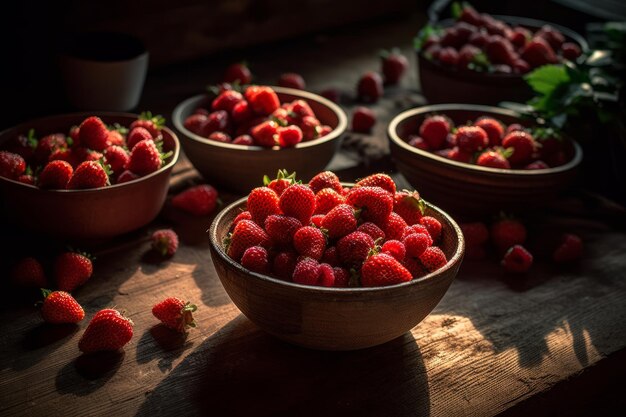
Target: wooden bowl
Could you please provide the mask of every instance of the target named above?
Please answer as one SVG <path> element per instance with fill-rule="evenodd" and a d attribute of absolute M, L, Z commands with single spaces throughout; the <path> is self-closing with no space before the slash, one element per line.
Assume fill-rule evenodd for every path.
<path fill-rule="evenodd" d="M 251 189 L 261 185 L 264 174 L 274 178 L 278 170 L 283 168 L 290 172 L 296 171 L 298 179 L 307 181 L 326 167 L 339 147 L 347 125 L 347 118 L 344 111 L 339 106 L 320 96 L 300 90 L 280 87 L 273 87 L 282 103 L 300 99 L 306 100 L 322 123 L 331 126 L 334 130 L 326 136 L 288 148 L 265 148 L 257 146 L 244 146 L 218 142 L 204 138 L 191 132 L 184 127 L 184 120 L 200 106 L 208 105 L 209 99 L 206 95 L 198 95 L 185 100 L 176 107 L 172 117 L 174 125 L 179 132 L 184 152 L 194 166 L 211 184 L 247 195 Z"/>
<path fill-rule="evenodd" d="M 494 74 L 471 71 L 459 71 L 454 68 L 426 59 L 419 50 L 417 54 L 418 70 L 421 92 L 429 103 L 456 103 L 497 104 L 503 101 L 525 102 L 533 96 L 532 90 L 520 74 Z M 547 24 L 560 31 L 565 36 L 566 41 L 578 44 L 583 52 L 588 49 L 587 43 L 582 36 L 570 29 L 559 25 L 534 19 L 509 16 L 493 16 L 513 26 L 521 26 L 535 31 Z M 436 23 L 442 27 L 449 27 L 454 24 L 454 20 L 446 19 Z"/>
<path fill-rule="evenodd" d="M 106 239 L 135 230 L 151 222 L 158 214 L 166 199 L 171 171 L 178 158 L 180 146 L 176 134 L 167 128 L 163 128 L 164 151 L 173 151 L 172 155 L 160 170 L 129 182 L 94 189 L 78 190 L 44 190 L 9 179 L 0 177 L 0 191 L 6 212 L 10 218 L 21 226 L 38 234 L 48 235 L 55 238 L 85 241 Z M 86 117 L 97 115 L 107 124 L 119 123 L 125 127 L 137 119 L 138 115 L 126 113 L 90 112 L 52 116 L 31 121 L 0 132 L 0 149 L 6 141 L 26 132 L 32 128 L 39 137 L 55 132 L 67 132 L 72 125 L 79 125 Z"/>
<path fill-rule="evenodd" d="M 393 118 L 388 127 L 391 155 L 398 169 L 405 177 L 423 196 L 456 216 L 493 213 L 505 209 L 513 209 L 521 207 L 539 207 L 549 202 L 572 183 L 576 176 L 577 169 L 582 159 L 582 151 L 579 145 L 572 141 L 574 152 L 573 158 L 564 165 L 552 168 L 533 170 L 501 169 L 485 167 L 454 161 L 414 147 L 405 142 L 408 135 L 416 133 L 424 118 L 432 114 L 443 114 L 451 118 L 456 125 L 465 123 L 469 120 L 474 120 L 481 116 L 491 116 L 507 124 L 514 123 L 530 126 L 530 121 L 520 118 L 519 114 L 513 111 L 497 107 L 465 104 L 443 104 L 425 106 L 406 111 Z"/>
<path fill-rule="evenodd" d="M 457 273 L 464 254 L 464 239 L 459 227 L 450 216 L 433 205 L 427 204 L 426 213 L 439 219 L 443 226 L 443 237 L 441 247 L 450 261 L 438 271 L 406 283 L 386 287 L 364 288 L 329 288 L 300 285 L 249 271 L 226 255 L 223 242 L 235 217 L 246 207 L 246 198 L 242 198 L 224 209 L 217 215 L 210 228 L 210 248 L 212 259 L 220 280 L 231 299 L 241 312 L 262 329 L 285 341 L 309 348 L 325 350 L 352 350 L 378 345 L 399 337 L 420 323 L 435 307 L 444 295 Z"/>

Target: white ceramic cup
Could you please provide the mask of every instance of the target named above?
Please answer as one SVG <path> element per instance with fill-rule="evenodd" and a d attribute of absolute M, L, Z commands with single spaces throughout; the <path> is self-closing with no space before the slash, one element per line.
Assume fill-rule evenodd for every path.
<path fill-rule="evenodd" d="M 130 35 L 115 33 L 93 32 L 74 35 L 66 41 L 65 50 L 59 55 L 59 63 L 64 82 L 67 97 L 71 105 L 81 110 L 128 111 L 135 108 L 140 100 L 148 68 L 149 54 L 141 42 Z"/>

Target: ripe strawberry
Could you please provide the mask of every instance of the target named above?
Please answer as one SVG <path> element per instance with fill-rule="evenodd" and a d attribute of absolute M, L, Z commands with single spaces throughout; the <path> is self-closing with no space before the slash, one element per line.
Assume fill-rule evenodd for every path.
<path fill-rule="evenodd" d="M 79 127 L 79 140 L 82 145 L 98 151 L 104 150 L 108 145 L 108 129 L 101 119 L 95 116 L 91 116 L 84 120 Z"/>
<path fill-rule="evenodd" d="M 310 116 L 304 116 L 300 122 L 299 126 L 303 133 L 303 141 L 308 141 L 319 138 L 321 132 L 322 126 L 321 128 L 321 123 L 316 117 Z"/>
<path fill-rule="evenodd" d="M 350 280 L 350 274 L 347 269 L 341 267 L 333 266 L 334 283 L 334 287 L 341 288 L 345 288 L 349 286 Z"/>
<path fill-rule="evenodd" d="M 495 246 L 502 252 L 515 245 L 521 245 L 526 241 L 527 233 L 525 226 L 520 221 L 513 219 L 503 218 L 493 223 L 490 231 L 491 239 Z"/>
<path fill-rule="evenodd" d="M 93 161 L 84 161 L 74 171 L 67 185 L 67 189 L 86 189 L 104 187 L 109 183 L 109 178 L 104 168 L 100 163 Z"/>
<path fill-rule="evenodd" d="M 302 141 L 303 137 L 302 131 L 299 127 L 294 125 L 292 125 L 285 127 L 278 127 L 277 140 L 278 144 L 282 147 L 294 146 Z"/>
<path fill-rule="evenodd" d="M 217 205 L 219 196 L 218 192 L 213 186 L 206 184 L 193 186 L 179 193 L 172 198 L 171 202 L 173 207 L 177 208 L 194 215 L 199 216 L 206 216 L 212 213 Z"/>
<path fill-rule="evenodd" d="M 35 149 L 33 157 L 36 162 L 43 164 L 49 160 L 51 154 L 58 150 L 67 148 L 67 142 L 63 133 L 57 133 L 48 135 L 40 139 Z M 105 134 L 109 134 L 105 132 Z"/>
<path fill-rule="evenodd" d="M 123 170 L 125 171 L 121 172 L 117 179 L 117 183 L 119 184 L 131 181 L 140 178 L 139 176 L 131 171 L 127 170 Z"/>
<path fill-rule="evenodd" d="M 281 74 L 278 80 L 278 85 L 282 87 L 292 88 L 297 89 L 304 90 L 306 86 L 305 82 L 303 78 L 300 74 L 294 73 L 285 73 Z"/>
<path fill-rule="evenodd" d="M 569 233 L 563 235 L 559 245 L 552 254 L 552 259 L 558 263 L 566 263 L 575 261 L 582 257 L 583 251 L 583 243 L 581 238 L 574 234 Z"/>
<path fill-rule="evenodd" d="M 474 64 L 477 58 L 481 53 L 481 49 L 473 44 L 465 44 L 460 50 L 458 55 L 457 66 L 460 70 L 467 70 L 470 66 L 470 64 Z"/>
<path fill-rule="evenodd" d="M 128 163 L 126 166 L 127 169 L 141 176 L 144 176 L 156 171 L 161 168 L 162 162 L 162 158 L 158 149 L 153 140 L 143 140 L 134 146 L 130 154 Z"/>
<path fill-rule="evenodd" d="M 251 83 L 252 79 L 252 75 L 246 63 L 242 62 L 243 63 L 235 63 L 230 65 L 226 70 L 222 80 L 225 83 L 237 83 L 241 85 L 246 85 Z"/>
<path fill-rule="evenodd" d="M 356 230 L 357 226 L 357 219 L 354 208 L 347 204 L 339 204 L 327 213 L 322 220 L 321 227 L 325 229 L 329 238 L 334 239 L 340 238 Z"/>
<path fill-rule="evenodd" d="M 39 187 L 43 189 L 66 189 L 74 171 L 71 165 L 67 162 L 60 160 L 53 160 L 46 165 L 39 176 Z"/>
<path fill-rule="evenodd" d="M 346 266 L 357 268 L 361 266 L 364 261 L 367 257 L 369 252 L 375 245 L 375 243 L 371 236 L 363 232 L 355 231 L 341 238 L 336 245 L 340 261 Z"/>
<path fill-rule="evenodd" d="M 287 251 L 283 252 L 279 252 L 274 258 L 273 261 L 272 270 L 273 274 L 279 278 L 286 280 L 291 280 L 294 271 L 296 266 L 297 258 L 297 254 L 291 251 Z"/>
<path fill-rule="evenodd" d="M 388 240 L 382 245 L 381 249 L 381 253 L 386 253 L 392 256 L 401 263 L 405 259 L 406 253 L 406 249 L 405 244 L 397 240 Z"/>
<path fill-rule="evenodd" d="M 271 189 L 279 196 L 290 186 L 295 183 L 296 173 L 294 172 L 290 174 L 284 169 L 280 169 L 277 173 L 277 175 L 275 179 L 270 180 L 270 179 L 266 174 L 263 178 L 263 185 Z"/>
<path fill-rule="evenodd" d="M 315 193 L 319 192 L 325 188 L 330 188 L 334 190 L 339 194 L 343 194 L 343 188 L 339 179 L 336 174 L 331 171 L 325 171 L 319 173 L 312 178 L 309 182 L 309 186 L 311 190 Z"/>
<path fill-rule="evenodd" d="M 19 287 L 26 288 L 43 288 L 47 286 L 47 280 L 41 263 L 36 259 L 32 257 L 27 257 L 19 260 L 12 268 L 10 272 L 10 278 L 13 284 Z"/>
<path fill-rule="evenodd" d="M 146 129 L 142 127 L 137 127 L 129 131 L 127 136 L 126 143 L 129 150 L 133 149 L 135 145 L 141 141 L 146 140 L 152 141 L 153 139 L 151 133 Z"/>
<path fill-rule="evenodd" d="M 425 119 L 420 126 L 419 131 L 420 136 L 427 143 L 429 148 L 435 150 L 441 148 L 445 142 L 447 137 L 451 130 L 451 125 L 448 119 L 443 116 L 436 115 L 434 116 L 430 116 Z"/>
<path fill-rule="evenodd" d="M 204 137 L 209 137 L 212 133 L 226 130 L 229 125 L 229 116 L 227 112 L 223 110 L 218 110 L 208 114 L 206 122 L 202 127 L 202 129 L 199 134 Z"/>
<path fill-rule="evenodd" d="M 529 162 L 536 147 L 535 139 L 528 133 L 524 131 L 515 131 L 506 135 L 502 141 L 502 146 L 506 148 L 512 148 L 512 152 L 508 159 L 511 164 L 516 165 L 522 165 Z"/>
<path fill-rule="evenodd" d="M 388 175 L 383 173 L 377 173 L 368 176 L 360 180 L 355 184 L 355 188 L 364 186 L 371 187 L 378 187 L 382 188 L 392 194 L 396 193 L 396 187 L 395 183 L 392 178 Z"/>
<path fill-rule="evenodd" d="M 401 262 L 404 267 L 409 271 L 414 279 L 426 275 L 428 271 L 424 267 L 419 259 L 420 258 L 405 257 L 405 259 Z"/>
<path fill-rule="evenodd" d="M 110 169 L 114 174 L 118 174 L 122 172 L 124 168 L 128 163 L 130 158 L 128 153 L 125 149 L 120 146 L 114 145 L 116 146 L 110 146 L 104 150 L 104 162 L 109 165 Z"/>
<path fill-rule="evenodd" d="M 137 127 L 142 127 L 148 130 L 152 136 L 152 138 L 156 140 L 161 134 L 161 130 L 165 123 L 165 119 L 161 115 L 157 115 L 153 116 L 151 112 L 142 112 L 137 120 L 136 120 L 130 124 L 129 129 L 131 131 Z"/>
<path fill-rule="evenodd" d="M 111 130 L 109 131 L 108 132 L 108 138 L 107 140 L 108 146 L 123 146 L 125 142 L 125 138 L 119 130 Z"/>
<path fill-rule="evenodd" d="M 549 25 L 545 25 L 534 35 L 544 39 L 550 45 L 552 49 L 557 50 L 561 49 L 562 45 L 565 41 L 565 38 L 561 32 L 554 28 Z"/>
<path fill-rule="evenodd" d="M 244 251 L 241 261 L 241 265 L 245 268 L 251 271 L 264 274 L 269 272 L 269 267 L 268 252 L 264 247 L 260 246 L 252 246 Z"/>
<path fill-rule="evenodd" d="M 419 259 L 422 264 L 428 271 L 432 272 L 444 266 L 448 262 L 444 253 L 439 247 L 435 246 L 429 246 L 419 257 Z"/>
<path fill-rule="evenodd" d="M 475 125 L 483 129 L 487 133 L 489 140 L 489 146 L 498 146 L 501 144 L 502 138 L 504 134 L 504 127 L 497 119 L 485 117 L 480 119 L 476 121 Z"/>
<path fill-rule="evenodd" d="M 335 207 L 345 202 L 345 198 L 335 190 L 331 188 L 325 188 L 316 193 L 316 205 L 315 214 L 326 214 Z"/>
<path fill-rule="evenodd" d="M 429 216 L 423 216 L 418 222 L 425 227 L 435 243 L 438 241 L 441 236 L 442 232 L 442 226 L 441 222 L 437 219 L 433 217 Z"/>
<path fill-rule="evenodd" d="M 412 225 L 418 223 L 423 214 L 424 208 L 424 204 L 420 197 L 419 193 L 415 191 L 404 190 L 394 193 L 394 211 L 403 218 L 407 225 Z"/>
<path fill-rule="evenodd" d="M 274 214 L 272 214 L 267 216 L 264 222 L 264 227 L 267 233 L 270 237 L 275 245 L 284 246 L 288 246 L 292 244 L 295 232 L 304 226 L 297 218 Z"/>
<path fill-rule="evenodd" d="M 279 206 L 279 198 L 275 191 L 265 186 L 263 187 L 258 187 L 252 190 L 248 196 L 247 201 L 247 209 L 250 211 L 252 218 L 258 225 L 263 226 L 268 216 L 278 214 L 282 211 Z"/>
<path fill-rule="evenodd" d="M 296 118 L 303 118 L 308 116 L 315 117 L 315 113 L 310 106 L 305 100 L 300 99 L 298 100 L 294 100 L 290 105 L 288 114 L 289 113 L 298 117 Z M 297 121 L 294 118 L 293 122 Z"/>
<path fill-rule="evenodd" d="M 522 169 L 529 170 L 543 169 L 547 169 L 550 167 L 545 162 L 541 160 L 537 160 L 523 167 L 525 168 Z"/>
<path fill-rule="evenodd" d="M 237 215 L 233 221 L 233 224 L 231 225 L 232 229 L 239 221 L 244 220 L 252 220 L 252 217 L 249 211 L 245 210 L 247 211 L 243 211 Z"/>
<path fill-rule="evenodd" d="M 253 111 L 249 104 L 246 100 L 242 100 L 233 106 L 230 115 L 232 120 L 236 123 L 243 123 L 251 119 L 253 115 Z"/>
<path fill-rule="evenodd" d="M 439 52 L 437 57 L 441 63 L 445 65 L 450 67 L 454 67 L 458 66 L 459 56 L 458 51 L 453 47 L 449 46 L 444 48 Z"/>
<path fill-rule="evenodd" d="M 33 175 L 25 174 L 21 174 L 17 179 L 17 181 L 26 184 L 35 186 L 35 177 L 31 176 Z"/>
<path fill-rule="evenodd" d="M 92 276 L 93 270 L 93 264 L 89 257 L 84 254 L 73 252 L 66 252 L 56 257 L 53 267 L 54 277 L 59 290 L 70 292 L 81 286 Z"/>
<path fill-rule="evenodd" d="M 151 237 L 151 245 L 153 250 L 154 250 L 163 256 L 173 256 L 176 252 L 178 248 L 179 242 L 178 235 L 171 229 L 161 229 L 154 232 Z"/>
<path fill-rule="evenodd" d="M 341 92 L 336 88 L 332 88 L 332 87 L 321 91 L 319 94 L 323 97 L 329 100 L 334 103 L 340 103 L 341 99 Z"/>
<path fill-rule="evenodd" d="M 26 163 L 24 159 L 20 155 L 13 153 L 5 151 L 0 151 L 0 176 L 11 179 L 16 179 L 25 172 L 26 168 Z"/>
<path fill-rule="evenodd" d="M 213 111 L 223 110 L 229 113 L 231 113 L 235 105 L 240 102 L 244 100 L 242 94 L 237 91 L 233 90 L 225 90 L 216 97 L 211 104 L 211 107 Z"/>
<path fill-rule="evenodd" d="M 319 273 L 319 264 L 317 260 L 307 257 L 305 257 L 298 261 L 293 272 L 292 278 L 293 282 L 304 285 L 317 285 L 318 281 Z"/>
<path fill-rule="evenodd" d="M 515 273 L 524 273 L 529 270 L 533 263 L 533 257 L 531 253 L 526 250 L 523 246 L 516 244 L 508 249 L 503 258 L 501 264 L 507 271 Z"/>
<path fill-rule="evenodd" d="M 232 144 L 246 146 L 250 146 L 254 145 L 254 141 L 252 137 L 249 135 L 245 134 L 237 136 L 234 140 L 233 138 Z"/>
<path fill-rule="evenodd" d="M 370 133 L 372 128 L 376 123 L 376 115 L 373 110 L 363 106 L 359 106 L 353 111 L 352 122 L 352 131 L 359 133 Z"/>
<path fill-rule="evenodd" d="M 456 138 L 457 144 L 460 149 L 465 151 L 471 153 L 484 149 L 489 145 L 489 139 L 486 132 L 481 127 L 475 126 L 462 126 L 457 129 Z"/>
<path fill-rule="evenodd" d="M 401 240 L 403 236 L 403 233 L 407 225 L 406 221 L 396 212 L 392 212 L 389 216 L 388 221 L 384 224 L 380 226 L 384 232 L 387 239 L 394 240 Z"/>
<path fill-rule="evenodd" d="M 440 42 L 441 46 L 446 47 L 443 49 L 450 49 L 456 52 L 456 50 L 462 46 L 464 40 L 458 35 L 457 27 L 449 27 L 445 28 L 441 36 Z"/>
<path fill-rule="evenodd" d="M 277 95 L 271 87 L 263 86 L 249 86 L 245 92 L 245 97 L 253 111 L 260 115 L 269 115 L 281 106 Z"/>
<path fill-rule="evenodd" d="M 463 233 L 465 241 L 467 247 L 478 246 L 484 244 L 488 241 L 489 237 L 489 232 L 486 225 L 481 222 L 473 222 L 471 223 L 464 223 L 459 225 Z"/>
<path fill-rule="evenodd" d="M 487 150 L 480 154 L 476 161 L 476 164 L 482 166 L 494 168 L 509 169 L 511 168 L 509 161 L 505 158 L 501 152 L 491 150 Z"/>
<path fill-rule="evenodd" d="M 230 257 L 236 261 L 240 261 L 245 250 L 253 246 L 259 246 L 268 247 L 270 244 L 270 237 L 262 228 L 253 221 L 244 219 L 237 223 L 231 235 L 224 240 L 225 248 L 228 255 Z"/>
<path fill-rule="evenodd" d="M 482 16 L 469 4 L 465 3 L 463 6 L 462 11 L 459 17 L 458 16 L 458 21 L 466 22 L 472 25 L 479 27 L 483 25 L 484 20 Z"/>
<path fill-rule="evenodd" d="M 471 163 L 473 156 L 472 154 L 464 150 L 461 150 L 459 147 L 455 146 L 448 150 L 447 155 L 443 155 L 447 158 L 456 161 L 466 163 Z"/>
<path fill-rule="evenodd" d="M 399 261 L 389 254 L 381 253 L 369 257 L 362 266 L 361 273 L 361 284 L 365 287 L 385 286 L 398 284 L 412 280 L 412 275 Z"/>
<path fill-rule="evenodd" d="M 309 224 L 310 219 L 314 212 L 316 200 L 314 192 L 307 186 L 300 184 L 294 184 L 285 190 L 279 199 L 279 207 L 285 215 L 297 218 L 304 225 Z"/>
<path fill-rule="evenodd" d="M 179 298 L 175 297 L 169 297 L 152 306 L 152 314 L 166 326 L 171 329 L 182 333 L 186 331 L 188 327 L 197 327 L 193 315 L 193 314 L 197 309 L 196 305 L 186 302 Z"/>
<path fill-rule="evenodd" d="M 515 26 L 508 37 L 512 44 L 517 48 L 522 48 L 526 43 L 532 36 L 532 32 L 526 28 L 519 26 Z"/>
<path fill-rule="evenodd" d="M 331 287 L 335 286 L 335 277 L 333 267 L 330 265 L 322 262 L 319 266 L 318 272 L 317 285 L 324 287 Z"/>
<path fill-rule="evenodd" d="M 518 56 L 513 46 L 509 40 L 499 35 L 494 35 L 489 38 L 485 47 L 485 52 L 490 62 L 494 64 L 503 64 L 512 66 Z"/>
<path fill-rule="evenodd" d="M 426 141 L 422 138 L 418 136 L 414 135 L 410 135 L 408 139 L 408 144 L 416 148 L 428 151 L 430 147 Z"/>
<path fill-rule="evenodd" d="M 218 131 L 211 133 L 207 138 L 207 139 L 216 141 L 224 143 L 230 143 L 231 141 L 231 137 L 227 134 L 223 132 L 219 131 Z"/>
<path fill-rule="evenodd" d="M 306 256 L 317 260 L 321 259 L 322 256 L 326 247 L 326 238 L 320 229 L 312 226 L 304 226 L 296 231 L 293 237 L 293 246 L 300 255 Z"/>
<path fill-rule="evenodd" d="M 427 234 L 421 233 L 412 233 L 403 238 L 402 242 L 404 245 L 406 251 L 406 255 L 412 257 L 417 257 L 421 256 L 428 247 L 432 244 L 432 240 Z"/>
<path fill-rule="evenodd" d="M 254 140 L 255 145 L 267 147 L 271 147 L 277 144 L 277 136 L 279 127 L 276 122 L 269 120 L 271 121 L 266 121 L 253 127 L 250 131 L 250 133 Z"/>
<path fill-rule="evenodd" d="M 381 242 L 385 240 L 385 234 L 383 230 L 375 224 L 371 222 L 365 222 L 358 226 L 356 230 L 367 234 L 371 236 L 375 241 L 379 241 Z"/>
<path fill-rule="evenodd" d="M 575 61 L 582 53 L 580 47 L 576 44 L 569 42 L 565 42 L 562 46 L 562 51 L 561 51 L 564 58 L 571 61 Z"/>
<path fill-rule="evenodd" d="M 384 83 L 388 85 L 394 85 L 398 83 L 409 67 L 408 59 L 399 50 L 395 49 L 391 51 L 384 51 L 381 55 L 381 69 L 384 79 Z"/>
<path fill-rule="evenodd" d="M 44 300 L 40 310 L 42 317 L 46 322 L 55 324 L 70 323 L 79 323 L 85 316 L 84 311 L 80 304 L 68 293 L 64 291 L 52 291 L 42 289 Z"/>
<path fill-rule="evenodd" d="M 394 199 L 392 194 L 385 190 L 379 187 L 373 187 L 365 186 L 351 189 L 346 198 L 346 203 L 351 205 L 356 208 L 361 210 L 361 216 L 364 220 L 373 222 L 378 225 L 384 225 L 389 217 L 393 209 Z"/>
<path fill-rule="evenodd" d="M 520 58 L 513 62 L 512 69 L 513 67 L 514 72 L 519 72 L 517 73 L 525 74 L 530 71 L 531 68 L 529 64 L 524 60 Z"/>
<path fill-rule="evenodd" d="M 68 161 L 75 168 L 83 162 L 88 161 L 99 161 L 103 157 L 102 153 L 98 152 L 82 146 L 79 146 L 71 148 L 71 155 Z"/>
<path fill-rule="evenodd" d="M 322 256 L 321 261 L 321 262 L 326 263 L 332 266 L 340 266 L 340 261 L 336 246 L 331 246 L 326 248 Z"/>
<path fill-rule="evenodd" d="M 26 134 L 20 134 L 15 137 L 11 140 L 6 141 L 3 146 L 6 146 L 5 151 L 6 151 L 20 155 L 23 159 L 29 161 L 33 156 L 38 145 L 38 141 L 35 135 L 34 129 L 30 129 Z"/>
<path fill-rule="evenodd" d="M 360 100 L 367 103 L 373 103 L 377 102 L 379 98 L 383 95 L 383 82 L 381 76 L 375 72 L 371 71 L 362 75 L 359 80 L 357 84 L 357 95 Z"/>
<path fill-rule="evenodd" d="M 128 318 L 122 315 L 119 311 L 112 309 L 105 309 L 98 312 L 92 319 L 79 341 L 78 348 L 85 353 L 90 353 L 100 351 L 114 351 L 120 349 L 129 342 L 133 335 L 133 329 L 134 323 Z"/>
<path fill-rule="evenodd" d="M 525 60 L 533 68 L 548 64 L 554 64 L 558 62 L 558 60 L 554 51 L 547 41 L 540 37 L 535 36 L 531 41 L 527 43 L 521 53 L 521 58 Z"/>

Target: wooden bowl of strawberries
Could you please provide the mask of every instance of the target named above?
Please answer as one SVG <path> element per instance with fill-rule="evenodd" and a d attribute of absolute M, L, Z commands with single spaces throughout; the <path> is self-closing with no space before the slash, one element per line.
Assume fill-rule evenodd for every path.
<path fill-rule="evenodd" d="M 173 113 L 173 122 L 180 135 L 183 150 L 196 169 L 211 183 L 241 193 L 248 193 L 264 175 L 273 175 L 280 169 L 297 172 L 300 178 L 309 179 L 316 173 L 324 169 L 335 154 L 347 126 L 347 117 L 341 108 L 325 98 L 305 91 L 281 87 L 248 86 L 241 92 L 229 89 L 220 91 L 216 96 L 200 95 L 189 98 L 178 105 Z"/>
<path fill-rule="evenodd" d="M 570 29 L 556 24 L 528 18 L 508 16 L 494 16 L 476 11 L 472 6 L 465 4 L 460 10 L 456 10 L 456 19 L 445 19 L 425 26 L 416 37 L 415 42 L 421 91 L 429 103 L 456 103 L 497 104 L 503 101 L 515 101 L 522 102 L 532 97 L 532 91 L 523 78 L 524 74 L 542 65 L 559 63 L 565 60 L 575 61 L 588 47 L 584 38 Z"/>
<path fill-rule="evenodd" d="M 544 206 L 574 182 L 583 155 L 579 145 L 562 134 L 536 124 L 514 111 L 498 107 L 464 104 L 440 104 L 420 107 L 403 112 L 393 119 L 388 128 L 391 154 L 399 170 L 414 187 L 418 187 L 438 205 L 456 215 L 484 214 L 522 207 L 531 208 Z"/>
<path fill-rule="evenodd" d="M 95 112 L 58 115 L 30 121 L 0 132 L 0 189 L 4 208 L 9 218 L 28 230 L 55 238 L 79 241 L 92 241 L 110 238 L 139 228 L 147 224 L 157 216 L 166 198 L 171 171 L 178 158 L 180 146 L 176 134 L 162 124 L 163 120 L 148 113 L 141 114 Z"/>
<path fill-rule="evenodd" d="M 308 184 L 280 179 L 252 190 L 249 195 L 224 208 L 214 220 L 209 230 L 212 260 L 222 284 L 233 302 L 250 320 L 269 333 L 289 343 L 320 350 L 354 350 L 382 344 L 400 336 L 418 325 L 438 304 L 458 272 L 464 253 L 464 239 L 459 227 L 448 214 L 423 200 L 417 191 L 397 191 L 393 180 L 385 174 L 373 174 L 354 184 L 341 184 L 335 174 L 327 170 L 313 177 Z"/>

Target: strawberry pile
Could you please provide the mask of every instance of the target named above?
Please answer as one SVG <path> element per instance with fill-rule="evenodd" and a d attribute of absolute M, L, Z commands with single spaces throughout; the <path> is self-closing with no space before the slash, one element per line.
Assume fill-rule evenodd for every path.
<path fill-rule="evenodd" d="M 208 139 L 230 144 L 246 146 L 254 145 L 269 148 L 276 146 L 283 147 L 292 147 L 299 143 L 313 140 L 329 134 L 332 130 L 330 126 L 322 124 L 306 101 L 301 99 L 281 104 L 276 92 L 270 87 L 253 85 L 247 86 L 242 94 L 228 85 L 222 84 L 219 94 L 211 102 L 209 108 L 200 107 L 191 115 L 184 120 L 185 128 L 198 135 Z"/>
<path fill-rule="evenodd" d="M 247 210 L 238 214 L 224 243 L 227 255 L 249 270 L 300 284 L 327 287 L 387 286 L 409 281 L 437 270 L 447 263 L 446 256 L 438 245 L 445 230 L 436 218 L 424 214 L 424 203 L 417 191 L 398 191 L 392 178 L 385 174 L 374 174 L 360 180 L 351 188 L 344 188 L 334 172 L 326 171 L 318 174 L 307 184 L 296 182 L 293 176 L 280 171 L 276 180 L 265 179 L 266 184 L 251 191 L 247 198 Z"/>
<path fill-rule="evenodd" d="M 418 134 L 408 135 L 407 142 L 412 146 L 438 155 L 454 161 L 494 168 L 535 170 L 559 166 L 571 160 L 574 150 L 571 142 L 552 129 L 539 128 L 533 129 L 526 128 L 519 124 L 506 125 L 493 117 L 485 116 L 461 126 L 455 126 L 452 120 L 444 115 L 431 115 L 426 117 L 419 127 Z"/>
<path fill-rule="evenodd" d="M 119 125 L 108 126 L 97 116 L 86 117 L 79 126 L 72 126 L 67 133 L 52 133 L 38 139 L 32 129 L 26 134 L 22 134 L 9 142 L 5 150 L 0 151 L 0 176 L 35 186 L 42 189 L 68 189 L 72 190 L 98 188 L 133 180 L 156 171 L 162 167 L 163 161 L 170 156 L 171 152 L 163 153 L 163 137 L 161 131 L 164 121 L 160 116 L 154 117 L 148 112 L 143 114 L 127 128 Z"/>
<path fill-rule="evenodd" d="M 416 41 L 416 46 L 420 54 L 429 60 L 459 71 L 474 71 L 504 74 L 524 74 L 537 67 L 548 64 L 554 64 L 564 60 L 573 61 L 581 55 L 581 48 L 575 43 L 569 42 L 560 31 L 546 24 L 534 32 L 528 28 L 521 26 L 512 26 L 485 13 L 479 13 L 471 6 L 466 4 L 462 7 L 456 7 L 456 21 L 454 25 L 445 29 L 428 26 L 422 30 Z"/>

